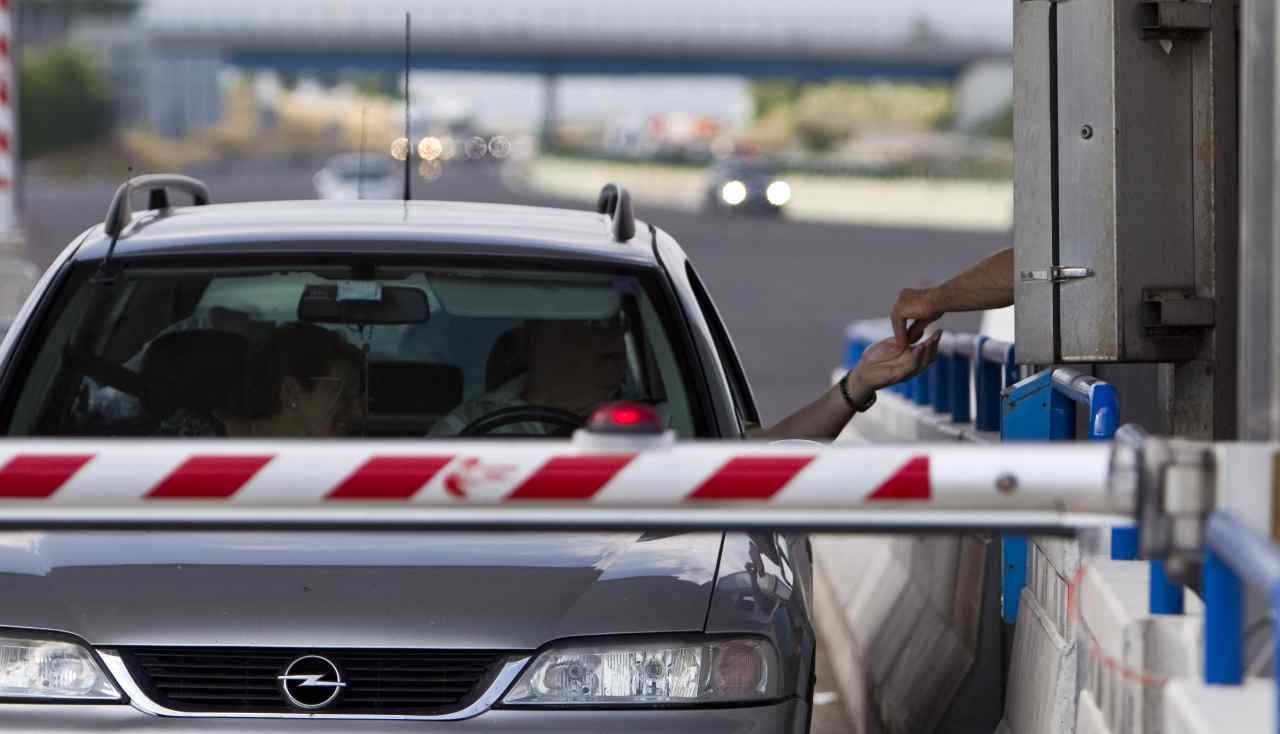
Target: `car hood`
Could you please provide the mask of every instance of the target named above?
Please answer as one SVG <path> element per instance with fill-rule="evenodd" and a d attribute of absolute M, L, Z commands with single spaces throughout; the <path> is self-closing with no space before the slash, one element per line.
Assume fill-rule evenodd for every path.
<path fill-rule="evenodd" d="M 64 630 L 99 646 L 130 645 L 437 648 L 530 650 L 556 638 L 591 635 L 703 630 L 721 544 L 721 534 L 557 533 L 217 533 L 57 531 L 0 535 L 0 626 Z"/>

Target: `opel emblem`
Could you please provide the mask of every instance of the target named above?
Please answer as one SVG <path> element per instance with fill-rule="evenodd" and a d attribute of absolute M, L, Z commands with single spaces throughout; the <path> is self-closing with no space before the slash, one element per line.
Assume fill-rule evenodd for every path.
<path fill-rule="evenodd" d="M 304 709 L 321 709 L 333 703 L 346 685 L 336 664 L 324 657 L 316 655 L 307 655 L 293 660 L 277 678 L 281 689 L 288 702 L 296 707 Z"/>

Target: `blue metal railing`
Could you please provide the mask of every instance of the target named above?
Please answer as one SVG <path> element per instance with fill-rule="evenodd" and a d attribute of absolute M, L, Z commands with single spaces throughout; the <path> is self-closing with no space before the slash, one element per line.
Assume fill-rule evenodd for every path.
<path fill-rule="evenodd" d="M 976 431 L 999 432 L 1002 441 L 1031 440 L 1060 441 L 1077 439 L 1076 412 L 1078 405 L 1087 410 L 1087 440 L 1114 441 L 1120 422 L 1119 395 L 1114 385 L 1068 368 L 1048 369 L 1020 381 L 1014 344 L 983 336 L 945 334 L 940 344 L 938 361 L 921 375 L 890 390 L 937 414 L 950 416 L 952 424 L 971 425 Z M 1025 537 L 1007 536 L 1001 539 L 1004 556 L 1004 608 L 1007 621 L 1017 618 L 1017 598 L 1025 577 Z M 1177 614 L 1183 612 L 1183 588 L 1169 582 L 1161 561 L 1151 561 L 1149 610 L 1158 614 Z M 888 321 L 853 322 L 846 331 L 846 368 L 852 368 L 870 344 L 893 335 Z M 1118 560 L 1138 559 L 1137 527 L 1114 527 L 1111 538 L 1112 558 Z"/>
<path fill-rule="evenodd" d="M 1202 579 L 1205 608 L 1204 635 L 1204 667 L 1205 683 L 1212 684 L 1237 685 L 1243 682 L 1244 666 L 1244 583 L 1261 590 L 1266 594 L 1273 615 L 1274 659 L 1276 679 L 1280 680 L 1280 552 L 1269 539 L 1255 531 L 1229 512 L 1217 512 L 1210 517 L 1206 527 L 1206 554 Z M 1280 716 L 1275 727 L 1280 731 Z"/>

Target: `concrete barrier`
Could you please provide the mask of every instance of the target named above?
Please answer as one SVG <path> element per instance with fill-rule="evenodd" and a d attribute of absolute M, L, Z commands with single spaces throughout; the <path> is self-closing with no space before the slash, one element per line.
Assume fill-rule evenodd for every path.
<path fill-rule="evenodd" d="M 990 536 L 967 535 L 922 537 L 896 536 L 814 537 L 816 622 L 849 718 L 858 733 L 969 732 L 987 734 L 1001 713 L 1001 633 L 999 619 L 999 547 Z M 873 408 L 853 421 L 840 436 L 838 442 L 901 442 L 905 440 L 958 441 L 976 438 L 899 394 L 884 391 Z"/>
<path fill-rule="evenodd" d="M 889 732 L 964 731 L 960 722 L 990 725 L 991 710 L 998 710 L 999 698 L 986 689 L 986 701 L 967 696 L 963 706 L 952 706 L 973 670 L 998 671 L 999 647 L 982 638 L 984 591 L 992 583 L 989 562 L 994 556 L 989 538 L 971 535 L 918 538 L 903 536 L 814 537 L 817 623 L 841 690 L 841 699 L 857 732 Z"/>
<path fill-rule="evenodd" d="M 1277 691 L 1273 680 L 1247 679 L 1242 687 L 1230 687 L 1205 684 L 1193 679 L 1171 681 L 1166 687 L 1163 704 L 1164 734 L 1270 734 L 1275 731 Z"/>

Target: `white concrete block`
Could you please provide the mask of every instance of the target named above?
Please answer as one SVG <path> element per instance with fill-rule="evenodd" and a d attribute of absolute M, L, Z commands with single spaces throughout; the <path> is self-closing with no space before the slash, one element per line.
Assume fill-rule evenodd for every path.
<path fill-rule="evenodd" d="M 930 605 L 946 624 L 952 623 L 952 600 L 957 584 L 957 565 L 959 558 L 960 537 L 955 535 L 938 535 L 912 539 L 913 549 L 910 572 L 914 581 L 921 587 Z"/>
<path fill-rule="evenodd" d="M 845 622 L 841 604 L 837 601 L 835 591 L 841 587 L 827 575 L 823 560 L 819 556 L 815 545 L 815 624 L 823 644 L 821 652 L 829 657 L 840 695 L 839 699 L 853 728 L 852 734 L 872 734 L 880 730 L 878 723 L 879 714 L 871 704 L 860 655 Z"/>
<path fill-rule="evenodd" d="M 990 536 L 967 535 L 960 539 L 957 566 L 957 579 L 970 581 L 953 584 L 952 615 L 952 628 L 960 637 L 962 643 L 966 649 L 975 650 L 978 644 L 978 635 L 983 607 L 983 595 L 987 558 L 987 553 L 995 553 L 998 547 Z M 998 583 L 998 579 L 991 579 L 990 583 Z"/>
<path fill-rule="evenodd" d="M 907 733 L 934 730 L 954 697 L 973 661 L 973 651 L 964 649 L 951 628 L 926 611 L 893 661 L 888 678 L 880 690 L 879 701 L 882 718 L 888 731 Z"/>
<path fill-rule="evenodd" d="M 848 604 L 860 593 L 873 593 L 880 576 L 892 557 L 891 536 L 874 536 L 870 535 L 842 536 L 819 535 L 813 537 L 814 555 L 822 558 L 824 567 L 833 584 L 833 590 L 842 606 Z"/>
<path fill-rule="evenodd" d="M 1077 600 L 1082 621 L 1103 650 L 1114 656 L 1123 651 L 1123 631 L 1132 621 L 1145 616 L 1149 605 L 1149 569 L 1146 563 L 1139 561 L 1116 561 L 1098 559 L 1092 562 L 1082 578 Z"/>
<path fill-rule="evenodd" d="M 987 545 L 975 537 L 859 536 L 843 538 L 814 538 L 815 580 L 822 609 L 820 628 L 852 715 L 875 718 L 890 732 L 930 731 L 940 722 L 974 661 Z M 957 599 L 963 600 L 965 630 L 955 629 Z M 960 574 L 961 547 L 969 547 L 965 568 L 977 573 Z"/>
<path fill-rule="evenodd" d="M 1194 679 L 1173 680 L 1165 687 L 1163 701 L 1163 734 L 1271 734 L 1277 730 L 1277 693 L 1275 681 L 1249 678 L 1243 686 L 1208 686 Z"/>
<path fill-rule="evenodd" d="M 1112 730 L 1108 727 L 1102 712 L 1094 701 L 1092 694 L 1087 690 L 1082 690 L 1077 701 L 1075 734 L 1112 734 Z"/>
<path fill-rule="evenodd" d="M 1043 607 L 1054 624 L 1059 635 L 1065 638 L 1071 638 L 1068 609 L 1068 592 L 1071 578 L 1062 576 L 1044 550 L 1043 546 L 1033 541 L 1028 544 L 1027 585 Z"/>
<path fill-rule="evenodd" d="M 1162 681 L 1167 678 L 1198 675 L 1202 624 L 1202 605 L 1194 593 L 1187 592 L 1185 605 L 1189 613 L 1177 616 L 1148 615 L 1149 566 L 1146 562 L 1094 559 L 1083 575 L 1077 597 L 1084 629 L 1080 631 L 1087 643 L 1084 683 L 1114 731 L 1136 734 L 1158 731 L 1163 695 Z"/>
<path fill-rule="evenodd" d="M 1079 569 L 1081 556 L 1079 543 L 1075 539 L 1052 536 L 1031 536 L 1031 541 L 1041 552 L 1057 574 L 1062 578 L 1068 581 L 1074 577 Z"/>
<path fill-rule="evenodd" d="M 1010 667 L 1004 722 L 1013 734 L 1068 734 L 1074 730 L 1076 693 L 1076 646 L 1058 634 L 1056 625 L 1028 588 L 1024 588 L 1021 595 Z"/>

